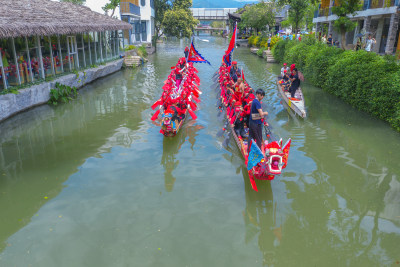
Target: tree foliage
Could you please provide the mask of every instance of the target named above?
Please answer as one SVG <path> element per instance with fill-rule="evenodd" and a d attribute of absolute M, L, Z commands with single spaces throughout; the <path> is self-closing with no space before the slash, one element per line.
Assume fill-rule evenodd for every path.
<path fill-rule="evenodd" d="M 346 32 L 351 31 L 355 28 L 356 24 L 356 22 L 351 21 L 348 15 L 352 15 L 354 16 L 361 8 L 360 1 L 358 0 L 337 0 L 339 5 L 332 7 L 332 13 L 338 16 L 338 17 L 339 18 L 334 21 L 334 27 L 340 32 L 341 36 L 341 47 L 345 50 L 346 42 L 345 36 Z"/>
<path fill-rule="evenodd" d="M 86 2 L 86 0 L 60 0 L 60 2 L 70 2 L 74 4 L 80 5 L 84 5 Z"/>
<path fill-rule="evenodd" d="M 309 12 L 310 6 L 313 6 L 314 0 L 276 0 L 277 5 L 281 7 L 286 6 L 284 5 L 289 5 L 288 18 L 285 22 L 284 25 L 291 25 L 294 32 L 297 32 L 303 26 L 305 25 L 310 21 L 305 19 L 310 17 L 308 16 Z"/>
<path fill-rule="evenodd" d="M 163 25 L 164 16 L 167 11 L 172 9 L 172 3 L 168 0 L 154 0 L 155 13 L 155 17 L 154 21 L 155 25 L 155 33 L 156 33 L 154 37 L 157 40 L 160 36 L 161 38 Z"/>
<path fill-rule="evenodd" d="M 164 17 L 162 21 L 162 30 L 166 35 L 173 36 L 179 38 L 183 38 L 185 37 L 190 38 L 193 34 L 195 28 L 199 21 L 195 19 L 190 9 L 189 9 L 192 5 L 192 0 L 175 0 L 172 4 L 172 9 L 166 10 L 164 14 Z"/>
<path fill-rule="evenodd" d="M 241 22 L 238 28 L 242 28 L 246 27 L 256 29 L 257 32 L 261 30 L 265 30 L 268 25 L 271 29 L 275 24 L 275 18 L 274 5 L 270 2 L 266 2 L 262 1 L 254 5 L 250 5 L 246 7 L 241 17 Z"/>
<path fill-rule="evenodd" d="M 120 3 L 120 0 L 108 0 L 110 1 L 101 8 L 107 13 L 111 10 L 112 12 L 110 16 L 113 17 L 115 12 L 116 8 L 119 7 Z"/>

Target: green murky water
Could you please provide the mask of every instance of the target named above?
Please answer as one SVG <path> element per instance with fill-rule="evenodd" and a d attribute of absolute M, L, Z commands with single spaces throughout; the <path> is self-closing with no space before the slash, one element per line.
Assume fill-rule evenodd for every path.
<path fill-rule="evenodd" d="M 19 115 L 0 124 L 0 266 L 35 266 L 42 267 L 65 266 L 400 266 L 400 135 L 382 122 L 352 108 L 341 101 L 307 84 L 303 85 L 309 117 L 306 121 L 292 118 L 279 102 L 274 81 L 280 66 L 267 64 L 244 48 L 236 49 L 235 58 L 245 70 L 246 78 L 254 88 L 263 88 L 268 91 L 264 103 L 276 135 L 293 138 L 289 164 L 284 175 L 271 182 L 258 182 L 259 193 L 252 192 L 242 159 L 233 141 L 226 150 L 216 136 L 223 123 L 216 118 L 215 97 L 211 79 L 228 44 L 226 40 L 203 36 L 211 42 L 197 42 L 198 48 L 214 66 L 198 65 L 202 93 L 198 121 L 188 121 L 175 139 L 164 139 L 150 119 L 152 112 L 148 107 L 159 97 L 162 84 L 184 47 L 180 42 L 160 45 L 158 54 L 150 57 L 150 62 L 140 69 L 122 71 L 95 82 L 80 91 L 79 99 L 70 104 L 57 107 L 42 106 Z"/>

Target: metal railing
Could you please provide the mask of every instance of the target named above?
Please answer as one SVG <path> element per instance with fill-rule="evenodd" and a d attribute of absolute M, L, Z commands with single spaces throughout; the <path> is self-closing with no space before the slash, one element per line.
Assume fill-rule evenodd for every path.
<path fill-rule="evenodd" d="M 364 0 L 363 10 L 371 9 L 384 8 L 395 6 L 399 6 L 400 2 L 399 0 Z"/>
<path fill-rule="evenodd" d="M 140 7 L 135 5 L 131 3 L 125 2 L 121 2 L 120 5 L 120 13 L 123 14 L 124 14 L 128 13 L 140 16 Z"/>
<path fill-rule="evenodd" d="M 373 9 L 382 8 L 386 8 L 396 6 L 400 7 L 400 0 L 365 0 L 362 4 L 361 10 Z M 321 4 L 318 9 L 314 13 L 314 18 L 322 17 L 332 15 L 332 7 L 328 8 L 320 8 Z"/>

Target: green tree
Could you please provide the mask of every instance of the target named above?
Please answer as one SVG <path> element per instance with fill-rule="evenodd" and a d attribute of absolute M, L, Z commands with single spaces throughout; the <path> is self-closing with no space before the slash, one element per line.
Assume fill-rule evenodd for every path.
<path fill-rule="evenodd" d="M 86 2 L 86 0 L 60 0 L 60 2 L 70 2 L 74 4 L 80 5 L 84 5 Z"/>
<path fill-rule="evenodd" d="M 110 16 L 113 17 L 115 12 L 116 8 L 119 7 L 120 3 L 120 0 L 109 0 L 109 2 L 104 6 L 101 8 L 107 13 L 111 10 L 112 12 Z"/>
<path fill-rule="evenodd" d="M 301 27 L 305 25 L 306 21 L 305 20 L 308 9 L 311 4 L 312 1 L 308 0 L 277 0 L 277 5 L 281 7 L 286 6 L 284 5 L 289 5 L 288 18 L 286 21 L 286 25 L 291 25 L 294 32 L 298 32 Z"/>
<path fill-rule="evenodd" d="M 156 41 L 160 38 L 163 33 L 162 30 L 163 26 L 163 22 L 165 14 L 167 11 L 172 9 L 172 5 L 170 1 L 168 0 L 154 0 L 155 13 L 155 17 L 154 21 L 155 25 L 155 34 L 153 37 L 153 43 L 154 47 L 156 45 Z"/>
<path fill-rule="evenodd" d="M 183 38 L 185 37 L 190 38 L 193 34 L 195 28 L 199 21 L 195 19 L 190 9 L 189 9 L 192 5 L 192 0 L 175 0 L 172 5 L 172 9 L 165 11 L 163 20 L 162 21 L 162 31 L 167 35 L 173 36 L 179 38 Z"/>
<path fill-rule="evenodd" d="M 241 22 L 239 28 L 249 27 L 250 28 L 255 29 L 257 33 L 262 30 L 266 30 L 267 26 L 271 29 L 275 24 L 275 18 L 274 5 L 270 2 L 266 2 L 262 1 L 254 5 L 247 6 L 245 10 L 241 16 Z"/>
<path fill-rule="evenodd" d="M 225 26 L 225 22 L 223 21 L 215 21 L 211 22 L 210 26 L 213 28 L 224 28 Z"/>
<path fill-rule="evenodd" d="M 351 21 L 348 15 L 350 15 L 354 16 L 361 8 L 360 1 L 358 0 L 337 0 L 338 5 L 333 7 L 332 8 L 332 13 L 338 16 L 338 17 L 334 22 L 334 26 L 339 32 L 341 36 L 341 47 L 342 49 L 346 49 L 346 40 L 345 36 L 346 32 L 351 31 L 356 27 L 356 22 Z"/>

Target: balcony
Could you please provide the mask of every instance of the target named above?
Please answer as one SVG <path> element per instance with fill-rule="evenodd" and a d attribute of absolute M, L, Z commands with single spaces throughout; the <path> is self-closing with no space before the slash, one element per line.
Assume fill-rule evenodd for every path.
<path fill-rule="evenodd" d="M 318 9 L 319 10 L 316 10 L 314 14 L 314 18 L 323 17 L 327 17 L 331 15 L 332 15 L 332 8 L 330 7 L 324 8 L 320 8 L 321 4 Z"/>
<path fill-rule="evenodd" d="M 372 9 L 382 8 L 386 8 L 400 5 L 400 1 L 398 0 L 364 0 L 363 10 Z"/>
<path fill-rule="evenodd" d="M 120 13 L 123 14 L 132 14 L 138 16 L 140 16 L 140 7 L 135 5 L 131 3 L 125 2 L 121 2 L 120 5 Z"/>
<path fill-rule="evenodd" d="M 384 8 L 397 7 L 395 6 L 400 7 L 400 0 L 364 0 L 361 7 L 360 11 L 363 11 L 367 10 Z M 321 4 L 318 10 L 316 10 L 314 14 L 314 18 L 327 17 L 331 15 L 332 15 L 332 7 L 328 8 L 320 8 Z"/>

